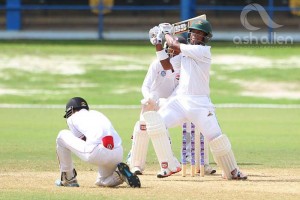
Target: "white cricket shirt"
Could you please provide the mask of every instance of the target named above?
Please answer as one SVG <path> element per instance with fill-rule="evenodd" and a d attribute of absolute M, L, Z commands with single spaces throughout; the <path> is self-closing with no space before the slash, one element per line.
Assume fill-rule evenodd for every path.
<path fill-rule="evenodd" d="M 210 77 L 209 73 L 211 64 L 211 57 L 210 46 L 192 45 L 180 44 L 181 54 L 181 60 L 180 79 L 179 84 L 177 90 L 178 95 L 184 94 L 185 95 L 192 95 L 209 96 L 210 92 L 209 83 Z"/>
<path fill-rule="evenodd" d="M 171 65 L 172 63 L 174 70 L 173 74 L 171 70 L 164 70 L 159 60 L 157 59 L 153 61 L 150 65 L 142 86 L 142 93 L 144 98 L 147 99 L 150 95 L 154 93 L 159 97 L 157 98 L 168 98 L 173 92 L 177 86 L 179 82 L 180 70 L 180 59 L 178 64 L 178 60 L 175 59 L 177 56 L 170 58 Z"/>
<path fill-rule="evenodd" d="M 93 144 L 97 145 L 101 143 L 102 143 L 102 138 L 109 135 L 114 137 L 114 146 L 116 147 L 121 146 L 122 141 L 120 137 L 112 125 L 110 121 L 105 115 L 100 112 L 93 110 L 89 111 L 85 109 L 81 109 L 80 111 L 76 112 L 67 119 L 67 123 L 71 131 L 75 136 L 80 138 L 83 135 L 85 135 L 87 144 Z"/>

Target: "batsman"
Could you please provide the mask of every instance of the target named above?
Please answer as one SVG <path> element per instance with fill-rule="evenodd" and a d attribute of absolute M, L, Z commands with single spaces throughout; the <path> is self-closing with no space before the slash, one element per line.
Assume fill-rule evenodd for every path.
<path fill-rule="evenodd" d="M 207 45 L 212 36 L 212 29 L 208 20 L 200 19 L 191 24 L 188 28 L 188 44 L 181 44 L 175 40 L 173 34 L 174 30 L 172 25 L 168 23 L 159 24 L 160 32 L 152 37 L 160 38 L 162 33 L 169 47 L 181 52 L 180 57 L 180 77 L 179 84 L 177 88 L 177 93 L 160 109 L 157 112 L 153 110 L 154 106 L 152 100 L 145 104 L 143 116 L 146 122 L 147 129 L 148 134 L 152 141 L 156 153 L 162 169 L 167 175 L 172 175 L 172 171 L 176 170 L 176 163 L 174 163 L 173 154 L 170 143 L 169 143 L 166 130 L 173 127 L 182 125 L 186 121 L 192 121 L 208 141 L 214 158 L 217 164 L 223 171 L 222 177 L 226 179 L 244 180 L 248 177 L 240 171 L 233 153 L 229 139 L 222 131 L 219 125 L 213 105 L 210 98 L 210 91 L 209 84 L 210 78 L 209 74 L 211 66 L 211 47 Z M 161 43 L 156 44 L 156 54 L 164 69 L 167 70 L 172 67 L 172 63 L 169 62 L 169 58 L 164 50 L 160 50 Z"/>

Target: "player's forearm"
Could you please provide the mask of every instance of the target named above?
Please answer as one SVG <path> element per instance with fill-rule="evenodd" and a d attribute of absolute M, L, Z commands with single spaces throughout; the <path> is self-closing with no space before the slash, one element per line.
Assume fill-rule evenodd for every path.
<path fill-rule="evenodd" d="M 142 92 L 143 98 L 145 98 L 149 97 L 150 93 L 150 87 L 142 86 Z"/>
<path fill-rule="evenodd" d="M 163 49 L 162 44 L 158 44 L 154 47 L 156 47 L 156 51 L 157 57 L 160 61 L 161 64 L 164 70 L 170 70 L 170 68 L 173 72 L 173 67 L 167 54 L 165 51 L 165 49 Z"/>
<path fill-rule="evenodd" d="M 156 51 L 160 51 L 163 50 L 163 46 L 160 42 L 160 44 L 155 45 Z"/>
<path fill-rule="evenodd" d="M 175 51 L 176 51 L 176 50 L 180 52 L 180 44 L 173 36 L 169 34 L 165 34 L 165 38 L 167 43 L 169 46 L 170 47 Z"/>

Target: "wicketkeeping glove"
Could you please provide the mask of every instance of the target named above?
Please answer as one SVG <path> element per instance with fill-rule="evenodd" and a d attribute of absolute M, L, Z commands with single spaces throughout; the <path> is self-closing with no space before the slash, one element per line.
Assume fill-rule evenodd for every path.
<path fill-rule="evenodd" d="M 159 24 L 159 27 L 162 33 L 165 34 L 171 34 L 171 36 L 174 32 L 174 27 L 169 23 L 163 23 Z"/>

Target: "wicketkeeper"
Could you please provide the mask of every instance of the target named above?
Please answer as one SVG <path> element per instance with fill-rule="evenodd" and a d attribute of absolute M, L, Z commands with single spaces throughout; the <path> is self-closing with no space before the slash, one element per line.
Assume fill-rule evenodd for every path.
<path fill-rule="evenodd" d="M 179 69 L 173 68 L 169 70 L 164 70 L 161 65 L 159 60 L 155 59 L 150 65 L 142 86 L 142 90 L 143 98 L 142 103 L 151 100 L 155 102 L 157 106 L 157 109 L 162 106 L 167 100 L 174 92 L 178 84 L 180 73 Z M 138 175 L 142 174 L 145 168 L 146 159 L 147 155 L 149 139 L 147 132 L 147 128 L 144 119 L 142 115 L 140 115 L 140 120 L 136 122 L 133 133 L 132 143 L 132 147 L 130 152 L 128 156 L 128 162 L 130 166 L 132 172 Z M 164 49 L 170 58 L 170 62 L 174 62 L 173 61 L 178 54 L 178 52 L 172 49 L 167 46 L 166 45 Z M 173 156 L 174 161 L 178 167 L 176 172 L 181 170 L 180 164 L 177 159 L 177 158 Z M 186 43 L 186 39 L 182 37 L 175 37 L 181 43 Z M 160 171 L 157 175 L 157 177 L 161 178 L 165 176 Z M 149 32 L 151 39 L 152 31 L 156 32 L 160 31 L 158 27 L 156 29 Z M 158 41 L 152 41 L 162 43 L 162 40 Z M 174 67 L 179 65 L 174 63 Z"/>

